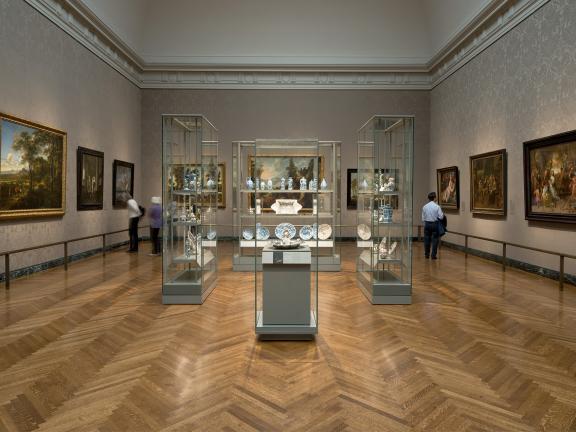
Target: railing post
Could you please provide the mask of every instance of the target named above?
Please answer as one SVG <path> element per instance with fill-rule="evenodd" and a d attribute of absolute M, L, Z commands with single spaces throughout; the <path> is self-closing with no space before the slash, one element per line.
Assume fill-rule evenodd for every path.
<path fill-rule="evenodd" d="M 469 258 L 468 257 L 468 235 L 465 235 L 465 245 L 464 249 L 465 253 L 465 259 Z"/>
<path fill-rule="evenodd" d="M 11 255 L 7 254 L 5 256 L 5 287 L 6 289 L 10 289 L 10 256 Z"/>
<path fill-rule="evenodd" d="M 68 269 L 68 242 L 64 242 L 64 268 L 66 272 Z"/>
<path fill-rule="evenodd" d="M 564 258 L 566 258 L 562 255 L 560 255 L 560 259 L 559 276 L 559 287 L 562 292 L 564 289 L 564 283 L 563 285 L 564 279 Z"/>
<path fill-rule="evenodd" d="M 502 271 L 506 272 L 506 259 L 507 261 L 506 255 L 507 249 L 507 245 L 504 241 L 502 244 Z"/>
<path fill-rule="evenodd" d="M 102 256 L 105 257 L 106 253 L 106 236 L 105 232 L 102 236 Z"/>

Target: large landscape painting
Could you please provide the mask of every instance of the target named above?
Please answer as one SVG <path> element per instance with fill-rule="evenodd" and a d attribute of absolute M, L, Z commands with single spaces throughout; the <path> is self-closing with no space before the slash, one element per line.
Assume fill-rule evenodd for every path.
<path fill-rule="evenodd" d="M 553 221 L 576 223 L 576 131 L 569 132 L 524 143 L 525 190 L 526 218 L 530 220 Z"/>
<path fill-rule="evenodd" d="M 476 214 L 498 215 L 503 216 L 506 214 L 506 150 L 499 150 L 493 152 L 477 155 L 470 158 L 471 211 Z"/>
<path fill-rule="evenodd" d="M 0 113 L 0 219 L 29 217 L 60 216 L 65 212 L 66 169 L 66 133 L 61 131 Z"/>
<path fill-rule="evenodd" d="M 207 188 L 207 183 L 209 179 L 213 179 L 216 183 L 217 187 L 217 204 L 219 208 L 226 208 L 226 169 L 224 163 L 219 163 L 217 167 L 214 163 L 206 164 L 203 182 L 203 188 Z M 187 165 L 183 164 L 173 164 L 170 169 L 170 181 L 174 190 L 183 189 L 184 185 L 184 174 L 187 168 L 189 172 L 194 172 L 199 173 L 200 169 L 200 165 L 192 164 Z"/>

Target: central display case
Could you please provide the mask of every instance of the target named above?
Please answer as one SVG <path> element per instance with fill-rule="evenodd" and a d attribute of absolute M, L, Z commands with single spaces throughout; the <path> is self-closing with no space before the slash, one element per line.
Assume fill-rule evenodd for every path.
<path fill-rule="evenodd" d="M 164 304 L 201 304 L 215 287 L 217 278 L 217 242 L 216 217 L 218 205 L 218 146 L 217 129 L 202 115 L 162 115 L 163 152 L 163 202 L 164 206 L 163 219 L 163 272 L 162 299 Z"/>
<path fill-rule="evenodd" d="M 358 286 L 373 304 L 410 304 L 412 297 L 412 198 L 414 117 L 400 117 L 374 116 L 358 130 L 358 188 L 357 211 L 357 245 L 358 249 L 357 268 Z"/>
<path fill-rule="evenodd" d="M 263 225 L 272 229 L 280 221 L 291 223 L 298 229 L 297 235 L 306 245 L 310 247 L 317 258 L 312 265 L 317 271 L 339 271 L 341 267 L 340 249 L 336 240 L 340 237 L 340 142 L 332 141 L 316 141 L 317 147 L 313 156 L 308 147 L 301 144 L 308 140 L 257 140 L 233 142 L 233 207 L 235 226 L 235 237 L 239 240 L 234 244 L 233 261 L 233 271 L 252 271 L 255 259 L 258 270 L 262 269 L 261 251 L 268 244 L 267 239 L 263 239 L 253 225 L 254 216 L 258 214 Z M 255 165 L 255 156 L 257 144 L 261 147 L 266 143 L 266 153 L 260 154 L 259 163 Z M 310 176 L 312 160 L 317 152 L 317 172 Z M 306 226 L 311 226 L 313 237 L 309 239 L 305 229 L 303 238 L 299 231 Z M 305 177 L 305 189 L 301 188 L 300 181 Z M 259 196 L 255 198 L 255 190 Z"/>
<path fill-rule="evenodd" d="M 333 239 L 332 227 L 326 222 L 333 223 L 333 214 L 326 211 L 325 205 L 331 208 L 332 190 L 321 169 L 324 160 L 318 140 L 304 139 L 300 140 L 257 140 L 249 145 L 240 146 L 242 160 L 246 161 L 248 170 L 243 182 L 239 182 L 240 190 L 238 208 L 242 222 L 241 248 L 253 250 L 252 268 L 255 273 L 255 332 L 260 335 L 283 337 L 287 336 L 309 337 L 317 333 L 318 323 L 318 280 L 319 242 Z"/>

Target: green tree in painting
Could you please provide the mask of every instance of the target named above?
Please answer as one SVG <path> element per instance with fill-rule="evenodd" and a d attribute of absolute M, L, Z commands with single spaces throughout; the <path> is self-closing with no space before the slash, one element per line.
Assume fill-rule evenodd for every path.
<path fill-rule="evenodd" d="M 297 168 L 292 157 L 289 160 L 289 162 L 286 171 L 287 171 L 287 175 L 288 177 L 292 177 L 295 181 L 299 177 Z"/>
<path fill-rule="evenodd" d="M 34 189 L 34 169 L 35 163 L 40 153 L 40 147 L 34 137 L 34 136 L 27 132 L 22 132 L 18 138 L 14 140 L 13 147 L 14 150 L 21 153 L 22 159 L 28 166 L 29 186 L 28 191 L 29 195 Z"/>

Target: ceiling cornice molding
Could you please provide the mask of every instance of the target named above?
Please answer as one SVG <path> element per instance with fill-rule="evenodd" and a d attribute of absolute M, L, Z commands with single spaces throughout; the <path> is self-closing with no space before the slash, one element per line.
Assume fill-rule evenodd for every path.
<path fill-rule="evenodd" d="M 450 41 L 447 46 L 434 57 L 428 65 L 429 69 L 432 88 L 438 85 L 498 40 L 531 15 L 551 0 L 496 0 L 489 3 L 479 15 Z"/>
<path fill-rule="evenodd" d="M 387 60 L 382 58 L 367 64 L 348 64 L 349 58 L 338 64 L 275 64 L 271 63 L 235 65 L 231 64 L 204 64 L 148 63 L 121 39 L 80 0 L 24 0 L 114 69 L 140 88 L 233 89 L 374 89 L 429 90 L 436 86 L 545 4 L 551 0 L 491 0 L 472 21 L 461 28 L 429 62 L 420 64 L 398 64 L 396 58 L 391 64 L 376 64 Z"/>
<path fill-rule="evenodd" d="M 82 3 L 74 0 L 23 0 L 26 2 L 103 61 L 137 86 L 140 86 L 142 70 L 140 60 L 114 33 L 90 12 Z"/>

